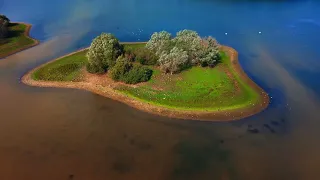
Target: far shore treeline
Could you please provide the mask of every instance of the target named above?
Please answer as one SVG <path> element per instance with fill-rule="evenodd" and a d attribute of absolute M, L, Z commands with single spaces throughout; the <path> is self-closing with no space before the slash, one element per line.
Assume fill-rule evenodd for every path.
<path fill-rule="evenodd" d="M 170 33 L 163 31 L 154 33 L 144 47 L 135 49 L 136 48 L 124 48 L 124 47 L 115 36 L 109 33 L 103 33 L 93 40 L 86 55 L 88 61 L 86 68 L 89 73 L 102 74 L 107 72 L 113 80 L 123 82 L 129 84 L 135 84 L 141 82 L 148 81 L 152 75 L 152 69 L 147 66 L 158 66 L 163 73 L 168 73 L 173 74 L 178 73 L 192 66 L 205 66 L 214 67 L 221 59 L 219 52 L 220 45 L 214 38 L 210 37 L 201 38 L 195 31 L 189 30 L 184 30 L 177 32 L 176 37 L 172 37 Z"/>
<path fill-rule="evenodd" d="M 9 18 L 8 18 L 4 15 L 0 14 L 0 39 L 6 38 L 8 34 L 8 27 L 10 22 Z"/>

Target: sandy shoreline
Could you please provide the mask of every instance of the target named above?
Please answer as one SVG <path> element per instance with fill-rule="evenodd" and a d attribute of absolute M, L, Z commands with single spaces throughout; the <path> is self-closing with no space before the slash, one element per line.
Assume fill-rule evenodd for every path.
<path fill-rule="evenodd" d="M 31 74 L 38 69 L 50 63 L 59 59 L 87 49 L 88 48 L 81 49 L 77 51 L 58 58 L 41 65 L 30 71 L 21 78 L 21 81 L 26 84 L 31 86 L 46 87 L 68 88 L 72 88 L 90 91 L 97 94 L 119 101 L 128 105 L 134 108 L 153 114 L 172 118 L 185 119 L 195 120 L 212 121 L 229 121 L 236 120 L 251 116 L 260 112 L 264 110 L 268 106 L 269 102 L 269 98 L 265 91 L 252 81 L 246 74 L 242 69 L 238 61 L 238 55 L 237 51 L 230 47 L 222 46 L 222 49 L 227 52 L 230 57 L 231 63 L 232 68 L 236 71 L 245 82 L 260 94 L 259 103 L 251 105 L 250 107 L 240 108 L 235 110 L 215 111 L 191 111 L 171 109 L 159 106 L 154 105 L 134 99 L 118 92 L 119 91 L 114 90 L 112 83 L 104 86 L 94 81 L 74 82 L 62 82 L 40 81 L 36 81 L 31 78 Z"/>
<path fill-rule="evenodd" d="M 27 49 L 35 46 L 39 44 L 40 43 L 39 41 L 35 39 L 30 36 L 30 32 L 32 25 L 30 24 L 25 23 L 21 22 L 13 22 L 11 23 L 24 24 L 26 27 L 26 31 L 25 29 L 24 35 L 26 36 L 32 40 L 33 40 L 33 43 L 27 46 L 19 48 L 4 55 L 0 56 L 0 59 L 5 58 L 12 55 L 20 52 Z"/>

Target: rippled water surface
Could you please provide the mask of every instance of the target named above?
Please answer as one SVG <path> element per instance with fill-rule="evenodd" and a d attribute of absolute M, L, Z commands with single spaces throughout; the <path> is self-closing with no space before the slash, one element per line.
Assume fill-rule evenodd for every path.
<path fill-rule="evenodd" d="M 320 143 L 319 113 L 320 71 L 320 53 L 319 49 L 320 37 L 320 3 L 316 1 L 275 1 L 173 0 L 58 0 L 53 1 L 33 0 L 0 0 L 0 13 L 6 14 L 12 21 L 21 21 L 33 24 L 31 35 L 41 41 L 40 45 L 7 58 L 0 61 L 0 179 L 7 180 L 49 180 L 66 179 L 89 180 L 120 180 L 125 179 L 154 180 L 169 180 L 173 179 L 192 180 L 230 179 L 261 180 L 311 180 L 320 178 Z M 78 90 L 30 87 L 20 83 L 21 76 L 29 70 L 51 59 L 89 45 L 91 39 L 103 31 L 113 33 L 122 41 L 146 41 L 153 31 L 166 30 L 173 33 L 184 28 L 196 30 L 203 36 L 211 35 L 215 37 L 223 44 L 230 45 L 239 51 L 241 65 L 248 74 L 271 95 L 272 101 L 268 109 L 257 115 L 240 121 L 215 123 L 170 119 L 147 114 L 131 108 L 121 103 L 87 92 Z M 258 129 L 259 133 L 254 134 L 247 131 L 248 126 Z"/>

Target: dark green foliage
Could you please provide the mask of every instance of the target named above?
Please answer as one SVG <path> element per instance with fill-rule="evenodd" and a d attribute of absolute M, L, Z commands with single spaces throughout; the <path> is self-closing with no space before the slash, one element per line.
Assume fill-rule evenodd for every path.
<path fill-rule="evenodd" d="M 153 72 L 152 71 L 152 70 L 139 64 L 134 64 L 132 68 L 130 70 L 124 77 L 123 81 L 128 84 L 135 84 L 141 82 L 145 82 L 149 80 L 150 80 L 151 77 Z"/>
<path fill-rule="evenodd" d="M 136 83 L 148 81 L 151 77 L 152 73 L 152 70 L 139 64 L 132 64 L 126 57 L 122 56 L 118 58 L 116 63 L 111 70 L 109 75 L 110 75 L 111 78 L 116 81 L 120 81 L 124 82 L 128 84 L 136 84 Z"/>
<path fill-rule="evenodd" d="M 125 57 L 131 62 L 133 62 L 135 60 L 136 56 L 133 49 L 127 49 L 125 52 Z"/>
<path fill-rule="evenodd" d="M 8 35 L 8 26 L 10 22 L 10 21 L 5 15 L 1 15 L 0 13 L 0 39 L 3 38 L 7 37 Z"/>
<path fill-rule="evenodd" d="M 159 58 L 155 53 L 150 50 L 146 48 L 142 48 L 135 51 L 135 59 L 136 61 L 141 63 L 143 65 L 153 65 L 157 64 L 157 61 Z"/>
<path fill-rule="evenodd" d="M 122 56 L 120 56 L 117 60 L 115 65 L 113 67 L 110 72 L 110 76 L 113 80 L 118 81 L 122 81 L 127 72 L 132 68 L 132 64 L 130 63 L 128 59 Z"/>

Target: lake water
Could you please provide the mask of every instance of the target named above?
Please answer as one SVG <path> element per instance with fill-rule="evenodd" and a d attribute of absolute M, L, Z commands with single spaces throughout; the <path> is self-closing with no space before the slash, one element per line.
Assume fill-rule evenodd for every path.
<path fill-rule="evenodd" d="M 53 1 L 33 0 L 0 0 L 0 12 L 7 15 L 12 21 L 21 21 L 33 24 L 31 35 L 42 41 L 40 45 L 0 61 L 0 180 L 41 180 L 73 179 L 80 180 L 120 180 L 124 179 L 155 180 L 179 179 L 188 180 L 234 179 L 239 180 L 311 180 L 320 178 L 320 143 L 320 100 L 320 53 L 319 49 L 320 37 L 320 2 L 313 0 L 297 1 L 187 0 L 59 0 Z M 148 114 L 131 108 L 121 103 L 87 92 L 78 90 L 29 87 L 20 82 L 21 76 L 33 68 L 56 57 L 89 45 L 92 38 L 104 31 L 113 33 L 122 41 L 146 41 L 153 31 L 167 30 L 172 33 L 185 28 L 195 30 L 202 36 L 213 35 L 220 43 L 232 46 L 239 51 L 240 62 L 246 72 L 273 97 L 269 108 L 260 114 L 239 121 L 217 123 L 169 119 Z M 254 134 L 247 132 L 248 125 L 258 129 L 260 133 Z"/>

